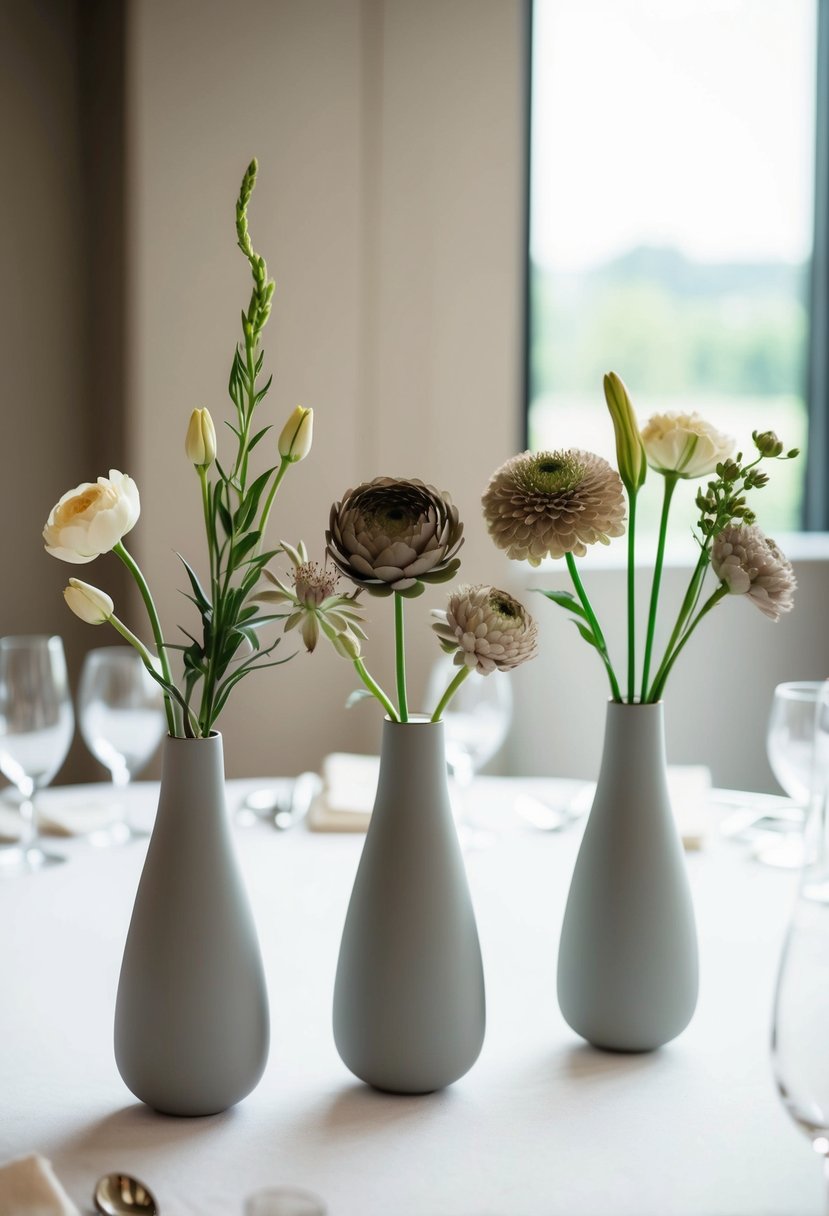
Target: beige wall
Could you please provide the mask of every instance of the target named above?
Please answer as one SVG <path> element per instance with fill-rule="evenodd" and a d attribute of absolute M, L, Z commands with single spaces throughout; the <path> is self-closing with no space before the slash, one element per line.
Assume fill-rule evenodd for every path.
<path fill-rule="evenodd" d="M 244 262 L 234 244 L 233 205 L 238 182 L 251 154 L 260 160 L 260 177 L 251 211 L 252 233 L 278 283 L 274 311 L 266 336 L 267 363 L 276 376 L 267 407 L 277 422 L 298 402 L 316 408 L 313 455 L 287 479 L 273 522 L 274 537 L 303 538 L 321 556 L 329 502 L 356 481 L 382 473 L 420 476 L 452 491 L 469 523 L 466 574 L 479 579 L 499 564 L 476 526 L 478 500 L 487 472 L 517 445 L 522 193 L 521 4 L 499 0 L 339 3 L 259 0 L 240 11 L 223 0 L 145 0 L 132 6 L 130 47 L 132 337 L 130 421 L 133 471 L 142 488 L 144 511 L 134 542 L 169 622 L 186 619 L 174 547 L 199 560 L 201 545 L 197 483 L 181 452 L 182 435 L 192 406 L 209 406 L 215 417 L 228 417 L 225 383 L 240 309 L 249 294 Z M 331 748 L 372 748 L 378 727 L 373 704 L 345 713 L 341 706 L 356 680 L 349 666 L 325 650 L 245 681 L 222 720 L 229 772 L 279 772 L 315 765 Z M 408 609 L 414 694 L 437 650 L 428 627 L 428 608 L 444 599 L 439 590 Z M 372 601 L 371 666 L 388 680 L 391 627 L 388 602 Z"/>

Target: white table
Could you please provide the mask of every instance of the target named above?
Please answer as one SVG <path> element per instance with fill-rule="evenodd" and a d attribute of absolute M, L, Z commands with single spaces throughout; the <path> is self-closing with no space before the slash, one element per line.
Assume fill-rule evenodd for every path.
<path fill-rule="evenodd" d="M 559 1015 L 555 995 L 556 942 L 581 828 L 557 835 L 534 832 L 513 825 L 493 847 L 466 856 L 488 978 L 488 1031 L 482 1056 L 471 1072 L 447 1092 L 413 1099 L 382 1095 L 357 1082 L 340 1062 L 332 1042 L 330 1008 L 339 937 L 363 837 L 274 831 L 264 823 L 238 832 L 237 839 L 260 933 L 272 1004 L 273 1038 L 270 1062 L 261 1085 L 242 1105 L 218 1117 L 189 1121 L 160 1117 L 136 1102 L 118 1077 L 112 1054 L 112 1019 L 121 953 L 144 852 L 142 844 L 104 852 L 70 841 L 71 864 L 0 886 L 0 1162 L 34 1149 L 50 1157 L 68 1190 L 85 1212 L 96 1176 L 115 1168 L 134 1172 L 153 1188 L 164 1216 L 237 1216 L 245 1195 L 268 1184 L 298 1184 L 322 1195 L 332 1216 L 814 1216 L 823 1210 L 821 1166 L 779 1105 L 769 1068 L 768 1033 L 773 980 L 794 887 L 793 875 L 752 864 L 735 845 L 720 844 L 688 859 L 700 930 L 702 982 L 699 1008 L 689 1029 L 671 1046 L 648 1056 L 602 1054 L 581 1044 Z M 517 784 L 491 779 L 479 784 L 480 798 L 495 809 L 508 806 Z M 151 813 L 157 787 L 147 783 L 132 790 L 139 813 Z M 229 803 L 234 807 L 249 783 L 230 782 Z"/>

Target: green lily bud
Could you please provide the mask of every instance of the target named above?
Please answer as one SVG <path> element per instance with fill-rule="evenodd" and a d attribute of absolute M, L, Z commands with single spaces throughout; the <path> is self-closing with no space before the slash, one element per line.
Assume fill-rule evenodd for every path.
<path fill-rule="evenodd" d="M 635 495 L 644 483 L 647 471 L 647 460 L 635 413 L 625 385 L 615 371 L 604 375 L 603 385 L 607 404 L 613 422 L 616 440 L 617 464 L 622 481 L 630 495 Z"/>

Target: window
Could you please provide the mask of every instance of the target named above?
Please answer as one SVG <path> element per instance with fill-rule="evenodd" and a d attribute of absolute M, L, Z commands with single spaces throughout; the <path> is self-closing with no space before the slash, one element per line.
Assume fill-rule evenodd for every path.
<path fill-rule="evenodd" d="M 787 446 L 806 447 L 809 276 L 814 215 L 816 0 L 563 0 L 535 0 L 533 7 L 530 221 L 530 279 L 528 433 L 532 448 L 585 447 L 612 458 L 614 440 L 601 389 L 602 372 L 613 368 L 626 380 L 642 423 L 656 410 L 697 410 L 745 446 L 753 428 L 777 430 Z M 766 531 L 791 531 L 801 527 L 806 459 L 775 466 L 773 479 L 758 501 Z M 687 484 L 681 512 L 693 523 L 695 484 Z M 643 525 L 656 528 L 657 502 Z"/>

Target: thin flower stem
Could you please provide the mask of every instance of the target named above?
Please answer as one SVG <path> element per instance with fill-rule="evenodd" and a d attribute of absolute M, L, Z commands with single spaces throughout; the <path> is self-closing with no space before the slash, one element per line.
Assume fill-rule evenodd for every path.
<path fill-rule="evenodd" d="M 635 490 L 629 493 L 628 561 L 627 578 L 628 640 L 628 702 L 632 704 L 635 699 L 635 644 L 636 636 L 635 597 L 635 534 L 637 494 Z"/>
<path fill-rule="evenodd" d="M 156 680 L 158 675 L 152 654 L 135 634 L 118 618 L 114 614 L 107 620 L 116 630 L 138 653 L 148 671 Z M 193 713 L 189 712 L 191 726 L 198 727 L 198 723 Z M 165 699 L 168 694 L 164 691 Z"/>
<path fill-rule="evenodd" d="M 455 675 L 445 691 L 436 708 L 431 718 L 431 723 L 436 723 L 440 721 L 441 717 L 447 706 L 464 681 L 471 672 L 471 668 L 464 664 Z"/>
<path fill-rule="evenodd" d="M 215 559 L 215 547 L 210 506 L 209 489 L 206 470 L 204 466 L 197 466 L 197 471 L 200 481 L 209 560 L 211 592 L 211 598 L 215 595 L 214 579 Z"/>
<path fill-rule="evenodd" d="M 657 549 L 650 600 L 640 700 L 644 702 L 646 698 L 655 630 L 659 594 L 664 558 L 668 519 L 671 501 L 678 479 L 676 474 L 664 473 L 664 494 Z"/>
<path fill-rule="evenodd" d="M 622 703 L 621 691 L 610 660 L 605 639 L 585 589 L 578 573 L 574 557 L 569 551 L 565 556 L 569 572 L 575 589 L 586 615 L 596 641 L 598 649 L 606 668 L 614 701 Z"/>
<path fill-rule="evenodd" d="M 680 638 L 687 623 L 695 611 L 700 595 L 709 561 L 707 545 L 702 551 L 692 575 L 673 630 L 668 642 L 654 681 L 654 687 L 658 682 L 677 642 Z M 648 702 L 652 701 L 653 686 L 644 699 Z"/>
<path fill-rule="evenodd" d="M 273 501 L 288 468 L 292 462 L 287 458 L 283 457 L 272 486 L 265 503 L 260 520 L 259 530 L 263 538 Z M 260 547 L 262 542 L 260 537 Z"/>
<path fill-rule="evenodd" d="M 114 547 L 113 551 L 131 573 L 139 589 L 147 611 L 157 650 L 163 676 L 169 684 L 173 684 L 172 676 L 158 614 L 148 585 L 138 564 L 120 540 Z M 165 711 L 170 735 L 176 737 L 177 729 L 175 707 L 170 696 L 165 690 L 164 695 Z"/>
<path fill-rule="evenodd" d="M 355 658 L 353 662 L 355 669 L 364 685 L 384 707 L 391 720 L 395 722 L 400 722 L 398 714 L 389 698 L 367 670 L 361 658 Z"/>
<path fill-rule="evenodd" d="M 664 669 L 658 676 L 651 691 L 651 701 L 655 702 L 661 699 L 665 684 L 672 668 L 676 660 L 701 621 L 728 592 L 728 588 L 722 583 L 708 599 L 690 624 L 664 667 Z"/>
<path fill-rule="evenodd" d="M 403 597 L 398 593 L 394 592 L 395 623 L 396 672 L 399 713 L 399 719 L 403 724 L 409 721 L 406 685 L 405 650 Z"/>

